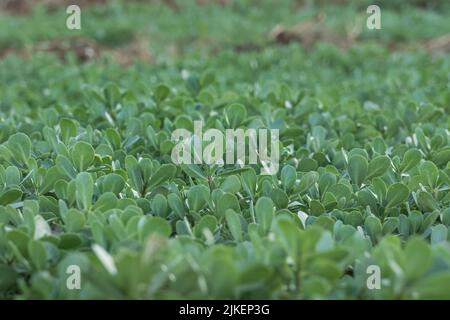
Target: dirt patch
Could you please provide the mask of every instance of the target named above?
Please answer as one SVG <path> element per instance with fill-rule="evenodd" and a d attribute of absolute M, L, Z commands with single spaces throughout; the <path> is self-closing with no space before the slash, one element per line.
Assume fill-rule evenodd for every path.
<path fill-rule="evenodd" d="M 58 9 L 61 7 L 67 7 L 70 5 L 75 4 L 79 6 L 81 8 L 83 8 L 94 5 L 103 5 L 107 3 L 107 0 L 76 0 L 78 1 L 70 0 L 42 0 L 44 1 L 39 1 L 46 6 L 48 10 L 53 11 Z"/>
<path fill-rule="evenodd" d="M 49 41 L 38 42 L 31 47 L 18 49 L 5 49 L 0 52 L 1 60 L 9 55 L 17 55 L 24 59 L 28 59 L 37 53 L 49 53 L 53 54 L 64 63 L 69 54 L 73 54 L 78 62 L 82 63 L 99 59 L 104 54 L 110 55 L 119 64 L 126 66 L 138 61 L 150 63 L 154 60 L 149 49 L 150 47 L 147 38 L 137 38 L 126 47 L 112 48 L 101 45 L 92 40 L 83 38 L 72 38 L 68 39 L 57 39 Z"/>
<path fill-rule="evenodd" d="M 234 50 L 237 52 L 241 53 L 242 52 L 249 52 L 258 51 L 262 49 L 262 47 L 261 46 L 254 43 L 242 43 L 234 46 Z"/>
<path fill-rule="evenodd" d="M 276 25 L 268 35 L 270 42 L 282 45 L 288 44 L 292 42 L 299 42 L 307 49 L 311 49 L 316 42 L 329 43 L 344 49 L 348 48 L 357 43 L 360 35 L 360 23 L 356 22 L 353 28 L 348 30 L 346 35 L 339 34 L 325 25 L 325 17 L 319 15 L 312 19 L 301 22 L 291 27 L 286 27 L 282 25 Z M 390 51 L 406 51 L 422 49 L 431 54 L 450 53 L 450 33 L 422 41 L 417 42 L 405 41 L 397 41 L 381 42 L 380 45 L 384 46 Z M 252 50 L 251 45 L 249 50 L 244 46 L 243 48 L 235 47 L 236 51 L 248 51 Z"/>
<path fill-rule="evenodd" d="M 446 34 L 435 38 L 431 39 L 425 42 L 423 46 L 429 53 L 440 53 L 438 52 L 450 53 L 450 34 Z"/>
<path fill-rule="evenodd" d="M 197 4 L 201 5 L 205 5 L 212 4 L 221 5 L 223 6 L 231 4 L 234 1 L 228 0 L 197 0 Z"/>
<path fill-rule="evenodd" d="M 139 37 L 134 40 L 131 44 L 125 47 L 119 48 L 112 50 L 105 50 L 111 52 L 115 60 L 120 64 L 126 66 L 133 64 L 135 62 L 145 62 L 150 63 L 153 61 L 153 57 L 149 51 L 150 45 L 148 39 L 145 37 Z"/>
<path fill-rule="evenodd" d="M 172 9 L 173 11 L 178 12 L 182 10 L 182 6 L 179 4 L 183 1 L 177 0 L 152 0 L 134 0 L 134 1 L 143 3 L 144 2 L 150 3 L 151 2 L 156 3 L 160 3 Z M 230 0 L 196 0 L 196 4 L 199 5 L 207 5 L 212 4 L 224 6 L 232 3 L 234 1 Z"/>
<path fill-rule="evenodd" d="M 31 13 L 32 11 L 32 6 L 29 0 L 0 0 L 0 11 L 2 11 L 18 15 L 27 15 Z"/>
<path fill-rule="evenodd" d="M 106 4 L 107 0 L 48 0 L 0 0 L 0 10 L 11 14 L 18 15 L 30 15 L 33 11 L 36 5 L 40 4 L 46 7 L 49 11 L 53 11 L 59 8 L 63 7 L 67 7 L 72 4 L 75 4 L 83 8 L 94 5 L 102 5 Z"/>
<path fill-rule="evenodd" d="M 57 39 L 54 40 L 37 42 L 30 47 L 14 49 L 8 48 L 0 51 L 0 58 L 5 58 L 10 55 L 15 55 L 25 59 L 29 59 L 35 54 L 45 52 L 56 55 L 61 61 L 65 61 L 68 53 L 73 53 L 75 56 L 78 62 L 84 62 L 98 58 L 103 50 L 104 49 L 93 41 L 81 38 L 72 38 L 63 40 Z"/>
<path fill-rule="evenodd" d="M 321 42 L 330 43 L 342 48 L 348 48 L 356 42 L 356 36 L 352 34 L 345 36 L 338 34 L 325 26 L 324 22 L 326 17 L 319 15 L 313 19 L 307 20 L 290 27 L 286 27 L 282 25 L 276 25 L 268 35 L 270 41 L 284 45 L 293 42 L 301 42 L 305 48 L 310 48 L 317 42 Z"/>
<path fill-rule="evenodd" d="M 73 38 L 68 40 L 54 40 L 42 42 L 37 43 L 30 51 L 35 52 L 47 52 L 55 54 L 61 61 L 65 61 L 68 53 L 72 52 L 75 56 L 79 62 L 84 62 L 98 58 L 103 49 L 93 41 L 82 38 Z"/>
<path fill-rule="evenodd" d="M 6 57 L 11 54 L 16 54 L 20 53 L 16 51 L 16 50 L 8 48 L 3 48 L 5 49 L 0 49 L 0 60 L 5 58 Z"/>

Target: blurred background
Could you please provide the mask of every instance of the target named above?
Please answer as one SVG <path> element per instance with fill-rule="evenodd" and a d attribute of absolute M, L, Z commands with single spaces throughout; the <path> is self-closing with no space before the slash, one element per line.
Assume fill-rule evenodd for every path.
<path fill-rule="evenodd" d="M 326 43 L 345 48 L 362 43 L 373 43 L 393 51 L 402 50 L 423 50 L 441 54 L 450 52 L 450 1 L 440 0 L 391 0 L 387 1 L 355 0 L 197 0 L 80 0 L 0 0 L 0 59 L 13 55 L 25 58 L 42 52 L 54 54 L 63 61 L 69 55 L 81 62 L 97 59 L 105 54 L 124 66 L 136 61 L 155 63 L 178 60 L 193 52 L 211 56 L 223 50 L 231 50 L 236 53 L 260 50 L 269 46 L 282 46 L 296 41 L 307 50 L 321 43 Z M 72 3 L 81 7 L 81 30 L 67 30 L 66 25 L 66 7 Z M 370 30 L 366 29 L 367 7 L 372 4 L 380 5 L 382 26 L 381 30 Z"/>

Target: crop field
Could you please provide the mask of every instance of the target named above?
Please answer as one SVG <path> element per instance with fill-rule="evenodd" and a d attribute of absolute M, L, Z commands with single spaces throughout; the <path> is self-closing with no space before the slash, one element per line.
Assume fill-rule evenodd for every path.
<path fill-rule="evenodd" d="M 0 299 L 356 299 L 450 299 L 450 2 L 437 0 L 385 1 L 229 0 L 73 1 L 80 9 L 80 27 L 70 28 L 77 11 L 66 11 L 71 1 L 0 0 Z M 374 3 L 380 10 L 380 28 L 369 28 L 371 15 L 366 9 Z"/>

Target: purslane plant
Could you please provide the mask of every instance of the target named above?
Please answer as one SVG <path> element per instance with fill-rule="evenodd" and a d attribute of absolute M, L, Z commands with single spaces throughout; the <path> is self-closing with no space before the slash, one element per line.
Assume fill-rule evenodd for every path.
<path fill-rule="evenodd" d="M 296 45 L 237 55 L 225 52 L 209 60 L 209 70 L 186 58 L 190 74 L 183 80 L 177 67 L 137 66 L 125 70 L 113 64 L 63 65 L 47 56 L 33 58 L 26 68 L 14 57 L 0 63 L 14 78 L 31 71 L 27 86 L 1 78 L 0 173 L 0 294 L 1 298 L 203 298 L 410 299 L 450 298 L 450 248 L 448 243 L 450 220 L 450 143 L 448 129 L 449 98 L 445 81 L 450 68 L 446 58 L 426 59 L 420 54 L 404 53 L 405 59 L 363 46 L 350 49 L 346 54 L 331 46 L 318 46 L 312 55 Z M 202 121 L 205 127 L 225 131 L 228 127 L 278 129 L 280 133 L 280 171 L 274 176 L 260 176 L 261 165 L 175 165 L 171 160 L 171 133 L 178 128 L 192 129 L 195 121 Z M 371 265 L 380 269 L 380 289 L 370 287 Z M 71 278 L 73 266 L 80 268 L 80 289 Z M 313 66 L 330 60 L 334 68 L 321 69 Z M 55 77 L 46 88 L 47 72 Z M 357 72 L 349 74 L 349 62 Z M 237 107 L 243 113 L 229 112 Z"/>

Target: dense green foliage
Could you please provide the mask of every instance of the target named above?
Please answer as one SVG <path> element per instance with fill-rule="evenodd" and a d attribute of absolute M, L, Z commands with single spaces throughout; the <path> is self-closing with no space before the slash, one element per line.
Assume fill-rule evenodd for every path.
<path fill-rule="evenodd" d="M 81 64 L 71 57 L 63 63 L 49 54 L 39 54 L 26 61 L 12 55 L 0 62 L 0 298 L 252 298 L 413 299 L 450 298 L 450 164 L 450 90 L 450 59 L 446 56 L 432 56 L 423 52 L 394 52 L 374 43 L 362 43 L 345 51 L 321 42 L 309 51 L 294 43 L 287 46 L 267 46 L 255 51 L 237 53 L 229 47 L 213 54 L 191 48 L 181 58 L 149 64 L 137 63 L 125 69 L 109 59 Z M 241 168 L 236 166 L 214 167 L 204 165 L 176 166 L 171 163 L 171 133 L 178 128 L 191 128 L 194 120 L 203 120 L 206 128 L 230 129 L 230 104 L 244 105 L 243 119 L 235 116 L 234 127 L 279 129 L 281 144 L 280 172 L 275 176 L 260 176 L 258 165 Z M 82 269 L 81 290 L 66 289 L 69 265 L 77 265 Z M 381 289 L 369 290 L 367 267 L 374 264 L 381 268 Z M 178 33 L 187 21 L 181 19 Z M 391 32 L 383 37 L 395 37 Z"/>

